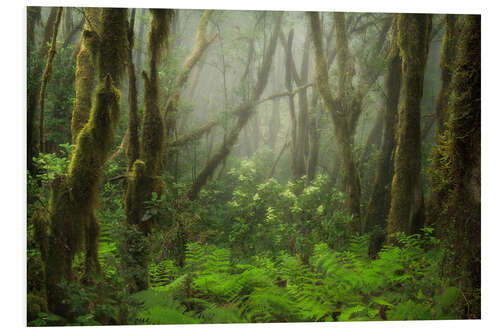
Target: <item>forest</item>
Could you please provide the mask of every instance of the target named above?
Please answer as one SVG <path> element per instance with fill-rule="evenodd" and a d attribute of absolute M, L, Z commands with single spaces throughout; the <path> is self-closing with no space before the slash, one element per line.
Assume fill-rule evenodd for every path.
<path fill-rule="evenodd" d="M 66 326 L 359 321 L 481 319 L 481 15 L 454 14 L 303 12 L 26 6 L 27 58 L 27 232 L 27 326 Z"/>

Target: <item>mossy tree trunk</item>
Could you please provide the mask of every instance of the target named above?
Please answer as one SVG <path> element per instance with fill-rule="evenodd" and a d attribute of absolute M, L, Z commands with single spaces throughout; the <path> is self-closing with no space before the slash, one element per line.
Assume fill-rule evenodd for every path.
<path fill-rule="evenodd" d="M 355 129 L 361 112 L 361 94 L 354 91 L 352 84 L 354 73 L 354 62 L 348 46 L 344 13 L 334 13 L 335 28 L 337 33 L 336 42 L 338 51 L 337 62 L 339 73 L 337 97 L 333 97 L 328 79 L 327 59 L 324 54 L 322 42 L 322 34 L 318 12 L 309 13 L 313 41 L 315 48 L 315 61 L 314 65 L 316 85 L 325 107 L 331 113 L 337 144 L 339 148 L 342 162 L 343 179 L 347 194 L 346 204 L 348 212 L 352 215 L 353 219 L 350 227 L 351 233 L 361 233 L 360 207 L 361 189 L 358 169 L 355 162 L 355 158 L 353 149 Z"/>
<path fill-rule="evenodd" d="M 480 298 L 481 276 L 481 118 L 481 17 L 477 15 L 468 15 L 458 43 L 458 52 L 450 88 L 453 93 L 448 109 L 449 119 L 445 126 L 444 132 L 438 148 L 443 157 L 443 161 L 437 170 L 433 170 L 440 182 L 434 182 L 432 186 L 432 192 L 442 192 L 439 203 L 442 234 L 446 241 L 450 245 L 453 256 L 448 268 L 450 276 L 458 279 L 464 298 L 464 318 L 480 318 L 481 306 Z"/>
<path fill-rule="evenodd" d="M 67 175 L 63 176 L 56 180 L 52 186 L 49 204 L 50 220 L 48 239 L 47 259 L 44 264 L 46 279 L 47 298 L 50 312 L 64 316 L 71 316 L 65 300 L 65 292 L 59 283 L 73 280 L 72 263 L 75 254 L 81 251 L 84 246 L 91 246 L 91 249 L 86 249 L 86 253 L 97 253 L 97 242 L 88 242 L 88 236 L 97 240 L 98 224 L 91 224 L 97 200 L 99 185 L 103 167 L 114 140 L 114 132 L 118 122 L 120 93 L 118 89 L 125 60 L 124 54 L 127 47 L 126 30 L 127 9 L 101 9 L 100 19 L 101 23 L 99 31 L 100 45 L 97 57 L 100 82 L 90 114 L 89 120 L 78 136 L 75 151 L 72 157 Z M 109 55 L 111 48 L 113 56 Z"/>
<path fill-rule="evenodd" d="M 397 18 L 398 42 L 402 59 L 402 101 L 398 112 L 397 139 L 394 161 L 394 175 L 391 188 L 391 206 L 388 218 L 387 232 L 389 236 L 393 233 L 400 232 L 411 234 L 418 232 L 424 225 L 424 206 L 421 175 L 420 104 L 423 92 L 424 75 L 428 52 L 432 22 L 432 16 L 421 14 L 399 14 Z"/>
<path fill-rule="evenodd" d="M 437 123 L 436 142 L 438 146 L 432 152 L 432 159 L 431 170 L 437 170 L 442 167 L 443 157 L 440 151 L 439 146 L 442 143 L 441 138 L 444 134 L 446 128 L 445 124 L 448 119 L 448 108 L 451 98 L 451 83 L 457 50 L 457 44 L 459 36 L 458 19 L 456 15 L 449 14 L 445 16 L 446 22 L 446 27 L 443 38 L 440 64 L 441 74 L 441 87 L 437 96 L 434 117 Z M 446 196 L 446 188 L 441 191 L 432 191 L 429 200 L 428 209 L 429 225 L 436 227 L 439 234 L 443 231 L 440 227 L 439 222 L 440 208 L 440 203 L 443 197 Z M 435 188 L 439 187 L 441 179 L 431 172 L 431 185 Z"/>
<path fill-rule="evenodd" d="M 76 145 L 76 140 L 80 132 L 88 121 L 92 104 L 92 95 L 94 91 L 95 83 L 95 66 L 94 62 L 98 48 L 98 36 L 96 30 L 99 24 L 99 9 L 95 8 L 85 8 L 84 11 L 86 19 L 83 29 L 80 44 L 80 48 L 76 60 L 75 87 L 75 102 L 73 110 L 71 123 L 72 143 Z"/>
<path fill-rule="evenodd" d="M 371 232 L 369 251 L 370 257 L 375 257 L 376 253 L 380 250 L 385 240 L 386 230 L 386 220 L 390 206 L 390 187 L 393 176 L 394 168 L 393 154 L 396 141 L 395 133 L 398 107 L 401 85 L 401 59 L 397 42 L 397 35 L 396 16 L 394 16 L 393 23 L 391 43 L 391 50 L 387 61 L 388 69 L 385 80 L 385 97 L 383 113 L 383 135 L 381 151 L 377 159 L 375 180 L 368 205 L 365 222 L 365 232 Z"/>
<path fill-rule="evenodd" d="M 166 135 L 164 121 L 159 105 L 160 94 L 158 69 L 162 55 L 168 44 L 169 30 L 173 16 L 173 10 L 157 9 L 151 9 L 151 25 L 148 40 L 149 62 L 149 75 L 143 72 L 145 106 L 143 118 L 143 128 L 138 159 L 128 164 L 133 166 L 129 173 L 125 202 L 126 220 L 128 227 L 136 231 L 129 234 L 126 247 L 129 252 L 125 264 L 128 271 L 132 273 L 131 293 L 149 288 L 149 272 L 150 248 L 147 239 L 152 229 L 152 218 L 144 220 L 145 210 L 145 202 L 151 199 L 153 191 L 160 196 L 164 190 L 164 184 L 161 178 L 165 148 Z M 128 157 L 134 157 L 130 153 Z"/>

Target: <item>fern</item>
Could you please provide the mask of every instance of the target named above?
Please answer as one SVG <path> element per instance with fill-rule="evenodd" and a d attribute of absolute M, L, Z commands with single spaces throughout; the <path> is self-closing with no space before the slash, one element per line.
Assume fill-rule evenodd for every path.
<path fill-rule="evenodd" d="M 150 279 L 152 287 L 162 286 L 166 285 L 173 281 L 179 274 L 179 270 L 174 264 L 173 260 L 164 260 L 157 264 L 150 265 Z"/>

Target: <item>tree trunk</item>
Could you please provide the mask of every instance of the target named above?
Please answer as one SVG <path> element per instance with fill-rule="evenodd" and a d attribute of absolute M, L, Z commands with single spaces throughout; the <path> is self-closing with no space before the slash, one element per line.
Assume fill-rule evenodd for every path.
<path fill-rule="evenodd" d="M 438 184 L 434 183 L 431 191 L 439 191 L 445 188 L 445 195 L 440 198 L 440 214 L 442 233 L 453 254 L 452 259 L 448 266 L 450 276 L 459 279 L 459 286 L 464 296 L 465 301 L 463 302 L 464 318 L 480 318 L 481 314 L 481 201 L 481 19 L 480 15 L 468 15 L 458 45 L 458 52 L 451 84 L 451 90 L 454 96 L 449 105 L 449 120 L 445 127 L 444 139 L 440 143 L 439 147 L 443 157 L 443 162 L 436 171 L 443 183 Z"/>
<path fill-rule="evenodd" d="M 394 174 L 391 191 L 391 206 L 388 219 L 387 232 L 390 238 L 392 233 L 401 232 L 412 234 L 417 232 L 424 226 L 424 207 L 421 175 L 420 104 L 423 92 L 423 86 L 425 67 L 428 53 L 432 20 L 431 15 L 417 14 L 399 14 L 397 19 L 398 41 L 402 58 L 402 101 L 398 113 L 397 143 L 394 160 Z"/>
<path fill-rule="evenodd" d="M 360 205 L 361 191 L 359 173 L 355 161 L 353 149 L 355 129 L 361 112 L 361 93 L 353 93 L 352 81 L 354 73 L 354 63 L 348 47 L 344 13 L 334 13 L 334 18 L 337 35 L 336 40 L 338 52 L 337 60 L 339 72 L 338 88 L 339 92 L 337 98 L 333 97 L 328 79 L 327 60 L 324 53 L 322 43 L 322 35 L 318 13 L 309 13 L 313 40 L 315 47 L 315 78 L 317 87 L 326 107 L 331 114 L 335 132 L 335 137 L 341 153 L 342 162 L 343 180 L 346 187 L 347 197 L 346 203 L 348 212 L 353 216 L 350 230 L 353 234 L 361 232 Z"/>
<path fill-rule="evenodd" d="M 39 104 L 40 88 L 43 69 L 42 65 L 43 61 L 47 55 L 48 47 L 52 34 L 58 8 L 52 7 L 44 28 L 43 36 L 38 53 L 38 61 L 28 67 L 28 77 L 34 82 L 33 86 L 28 85 L 27 90 L 27 163 L 30 173 L 34 178 L 35 172 L 33 158 L 38 154 L 37 139 L 35 124 L 37 111 Z M 41 7 L 28 7 L 28 14 L 29 22 L 28 31 L 28 47 L 31 51 L 34 47 L 35 36 L 34 31 L 34 24 L 41 20 Z M 31 26 L 31 19 L 33 19 L 33 26 Z"/>
<path fill-rule="evenodd" d="M 396 16 L 394 16 L 391 44 L 391 50 L 388 60 L 388 72 L 385 79 L 385 97 L 383 113 L 383 138 L 381 151 L 377 160 L 375 181 L 367 209 L 365 223 L 365 232 L 372 233 L 370 237 L 369 253 L 372 259 L 381 248 L 385 240 L 386 232 L 386 220 L 390 207 L 390 187 L 394 170 L 394 162 L 392 158 L 396 141 L 395 134 L 398 107 L 401 85 L 401 59 L 397 42 L 397 35 Z"/>
<path fill-rule="evenodd" d="M 92 243 L 85 240 L 91 230 L 98 231 L 91 223 L 90 219 L 95 209 L 102 170 L 114 140 L 114 134 L 119 118 L 120 113 L 119 106 L 120 94 L 117 88 L 120 84 L 121 71 L 126 60 L 122 55 L 127 48 L 126 29 L 127 9 L 101 9 L 101 27 L 99 33 L 101 37 L 101 43 L 97 57 L 99 65 L 98 73 L 101 80 L 96 92 L 96 96 L 89 120 L 78 137 L 75 151 L 70 163 L 68 174 L 59 178 L 53 183 L 50 199 L 50 224 L 49 229 L 47 259 L 44 265 L 46 280 L 47 298 L 50 312 L 64 316 L 71 315 L 64 301 L 64 291 L 60 286 L 61 281 L 72 281 L 72 263 L 74 255 L 82 250 L 83 246 L 97 246 L 97 242 Z M 115 56 L 109 58 L 109 49 L 114 50 Z M 97 253 L 97 247 L 85 251 Z"/>
<path fill-rule="evenodd" d="M 257 82 L 251 96 L 251 103 L 246 103 L 240 106 L 237 111 L 238 117 L 237 124 L 228 135 L 218 150 L 208 162 L 193 184 L 188 195 L 191 200 L 196 200 L 201 189 L 207 182 L 218 166 L 228 156 L 237 140 L 242 129 L 246 124 L 254 112 L 255 104 L 259 99 L 266 87 L 273 58 L 276 48 L 277 40 L 280 29 L 283 13 L 280 12 L 276 20 L 276 24 L 264 57 L 263 62 L 257 77 Z"/>
<path fill-rule="evenodd" d="M 92 104 L 92 96 L 95 84 L 95 67 L 94 60 L 98 51 L 98 36 L 95 30 L 98 26 L 99 22 L 99 9 L 95 8 L 84 8 L 86 20 L 83 30 L 80 45 L 80 50 L 78 53 L 76 61 L 75 86 L 75 102 L 71 121 L 72 143 L 76 144 L 78 135 L 88 121 Z"/>
<path fill-rule="evenodd" d="M 437 124 L 436 139 L 437 146 L 432 153 L 432 159 L 431 170 L 436 170 L 442 167 L 443 155 L 439 148 L 441 142 L 441 138 L 445 133 L 445 123 L 448 119 L 448 106 L 451 100 L 451 83 L 457 49 L 457 44 L 459 36 L 457 19 L 456 15 L 446 15 L 446 29 L 443 38 L 440 68 L 441 66 L 441 87 L 437 97 L 434 116 L 430 121 L 435 119 Z M 439 220 L 440 210 L 440 203 L 442 198 L 446 196 L 446 190 L 444 189 L 441 191 L 432 191 L 430 195 L 428 208 L 429 224 L 437 228 L 440 235 L 443 230 L 440 230 Z M 442 180 L 431 172 L 431 186 L 436 189 Z"/>
<path fill-rule="evenodd" d="M 132 167 L 129 173 L 125 202 L 126 222 L 131 231 L 128 233 L 127 244 L 139 244 L 139 246 L 133 246 L 126 248 L 129 252 L 125 262 L 129 272 L 133 272 L 130 292 L 135 292 L 149 288 L 149 268 L 150 246 L 147 238 L 152 231 L 153 218 L 145 219 L 144 203 L 151 199 L 153 191 L 160 197 L 164 190 L 165 185 L 160 177 L 163 169 L 163 163 L 166 139 L 164 120 L 159 105 L 159 80 L 158 69 L 163 51 L 168 47 L 169 30 L 173 15 L 173 10 L 151 9 L 152 17 L 148 43 L 150 70 L 149 76 L 143 71 L 145 105 L 143 121 L 142 139 L 140 145 L 139 158 L 132 163 L 128 161 Z"/>
<path fill-rule="evenodd" d="M 39 126 L 39 152 L 45 152 L 44 118 L 44 114 L 45 98 L 46 88 L 51 76 L 53 68 L 53 61 L 56 53 L 57 37 L 62 14 L 63 7 L 58 7 L 57 13 L 52 32 L 51 43 L 44 71 L 43 72 L 41 85 L 40 89 L 39 100 L 40 109 Z"/>

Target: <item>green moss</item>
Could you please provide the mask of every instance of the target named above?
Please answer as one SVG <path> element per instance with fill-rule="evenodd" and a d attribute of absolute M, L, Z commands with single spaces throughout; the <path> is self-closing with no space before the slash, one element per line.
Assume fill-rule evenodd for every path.
<path fill-rule="evenodd" d="M 398 14 L 397 22 L 398 36 L 398 44 L 402 59 L 402 101 L 398 112 L 397 141 L 394 160 L 394 175 L 391 188 L 391 206 L 389 214 L 387 230 L 388 234 L 403 232 L 410 234 L 417 232 L 423 227 L 424 215 L 422 184 L 420 173 L 421 163 L 420 114 L 420 103 L 423 92 L 423 81 L 429 45 L 432 20 L 430 15 L 420 14 Z"/>
<path fill-rule="evenodd" d="M 98 71 L 100 80 L 104 79 L 107 75 L 110 75 L 115 85 L 120 88 L 122 77 L 127 61 L 128 35 L 127 37 L 128 16 L 128 10 L 119 8 L 102 8 L 100 16 L 100 24 L 99 35 L 101 39 L 100 51 L 98 58 Z"/>
<path fill-rule="evenodd" d="M 95 46 L 91 44 L 95 44 L 98 37 L 95 32 L 89 30 L 85 30 L 82 34 L 81 46 L 76 61 L 75 86 L 75 103 L 72 116 L 71 125 L 72 139 L 73 143 L 76 143 L 77 136 L 88 121 L 92 104 L 92 97 L 95 79 L 95 72 L 93 60 L 96 54 Z"/>
<path fill-rule="evenodd" d="M 480 317 L 481 251 L 481 159 L 481 36 L 481 19 L 479 15 L 468 15 L 458 45 L 458 52 L 455 69 L 450 88 L 452 92 L 449 108 L 449 118 L 438 147 L 438 152 L 442 157 L 438 168 L 433 170 L 433 178 L 432 189 L 433 193 L 439 193 L 436 210 L 439 229 L 447 244 L 453 250 L 453 255 L 447 267 L 451 276 L 458 277 L 460 284 L 465 296 L 470 301 L 463 306 L 468 312 L 463 314 L 465 318 Z"/>
<path fill-rule="evenodd" d="M 157 68 L 161 53 L 167 45 L 169 26 L 173 13 L 169 10 L 151 10 L 152 16 L 151 27 L 148 46 L 150 59 L 150 72 L 149 76 L 143 71 L 145 107 L 143 119 L 143 127 L 138 160 L 128 162 L 132 166 L 128 176 L 128 182 L 125 200 L 125 207 L 128 226 L 136 228 L 144 237 L 151 234 L 153 219 L 144 220 L 144 203 L 151 199 L 153 191 L 161 195 L 164 190 L 164 185 L 161 179 L 162 164 L 165 148 L 165 129 L 159 105 L 159 80 Z M 147 244 L 131 254 L 133 259 L 127 262 L 128 269 L 137 272 L 134 276 L 133 292 L 149 288 L 148 261 L 142 260 L 149 256 L 150 248 Z M 132 233 L 126 242 L 132 243 L 137 235 Z"/>
<path fill-rule="evenodd" d="M 38 314 L 42 312 L 45 313 L 47 312 L 47 303 L 46 299 L 40 296 L 36 295 L 32 293 L 28 293 L 27 296 L 27 318 L 28 322 L 35 320 L 38 316 Z"/>
<path fill-rule="evenodd" d="M 390 206 L 390 188 L 394 170 L 392 158 L 396 141 L 395 134 L 398 108 L 401 85 L 401 59 L 399 55 L 399 49 L 397 45 L 397 34 L 396 17 L 394 15 L 391 38 L 391 48 L 388 60 L 388 72 L 385 79 L 385 97 L 383 114 L 384 118 L 384 132 L 381 150 L 377 160 L 375 181 L 367 209 L 365 223 L 365 232 L 372 232 L 369 250 L 371 258 L 375 256 L 377 252 L 381 249 L 386 237 L 386 221 Z"/>

